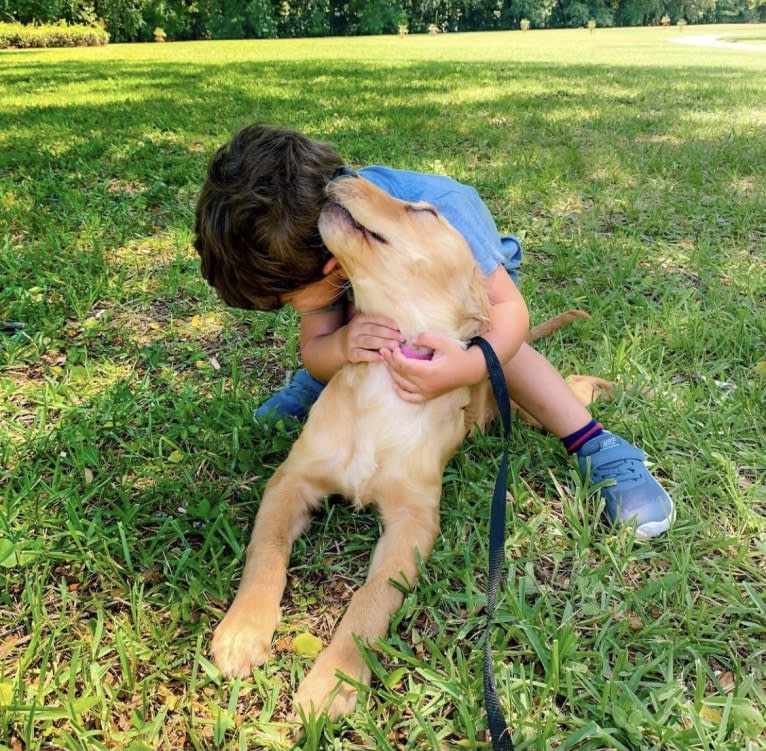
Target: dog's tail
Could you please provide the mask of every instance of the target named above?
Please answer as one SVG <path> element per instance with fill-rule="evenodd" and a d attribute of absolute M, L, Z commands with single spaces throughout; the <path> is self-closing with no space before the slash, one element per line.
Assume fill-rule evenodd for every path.
<path fill-rule="evenodd" d="M 590 319 L 590 315 L 585 311 L 576 309 L 572 309 L 547 320 L 535 326 L 530 329 L 526 338 L 527 343 L 531 343 L 550 335 L 559 329 L 567 325 L 576 320 Z"/>

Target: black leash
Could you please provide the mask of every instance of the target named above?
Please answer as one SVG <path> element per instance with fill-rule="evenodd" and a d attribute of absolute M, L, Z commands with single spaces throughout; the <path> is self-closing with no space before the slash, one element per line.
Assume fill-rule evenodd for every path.
<path fill-rule="evenodd" d="M 10 335 L 17 333 L 25 328 L 24 323 L 13 321 L 0 321 L 0 332 Z"/>
<path fill-rule="evenodd" d="M 498 590 L 503 570 L 505 531 L 505 510 L 511 424 L 511 413 L 510 400 L 502 367 L 491 345 L 481 337 L 474 337 L 469 342 L 469 346 L 479 346 L 485 358 L 489 377 L 503 427 L 504 444 L 501 462 L 494 490 L 490 513 L 489 540 L 489 556 L 484 654 L 484 696 L 493 751 L 513 751 L 513 742 L 497 696 L 492 663 L 490 636 Z"/>

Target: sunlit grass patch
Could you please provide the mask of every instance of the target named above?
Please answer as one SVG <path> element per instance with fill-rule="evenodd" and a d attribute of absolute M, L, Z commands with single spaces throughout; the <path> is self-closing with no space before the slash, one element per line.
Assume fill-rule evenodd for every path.
<path fill-rule="evenodd" d="M 604 525 L 594 489 L 585 487 L 554 438 L 520 425 L 514 428 L 506 552 L 509 570 L 492 638 L 501 699 L 520 749 L 763 749 L 763 664 L 766 475 L 765 162 L 762 126 L 766 55 L 673 44 L 678 29 L 655 28 L 367 38 L 138 45 L 15 53 L 0 70 L 0 320 L 25 324 L 0 334 L 0 744 L 29 749 L 295 748 L 290 697 L 312 659 L 295 653 L 295 638 L 308 633 L 326 643 L 354 588 L 361 584 L 378 531 L 376 518 L 330 498 L 295 549 L 273 660 L 244 681 L 225 681 L 208 659 L 208 638 L 234 592 L 261 489 L 292 443 L 289 433 L 256 430 L 250 413 L 299 363 L 296 315 L 226 310 L 202 278 L 191 242 L 196 197 L 208 156 L 236 127 L 253 120 L 284 124 L 334 142 L 351 165 L 377 163 L 449 174 L 478 188 L 503 230 L 521 236 L 527 254 L 521 283 L 535 321 L 577 305 L 593 315 L 539 346 L 563 372 L 591 372 L 619 383 L 613 399 L 595 403 L 594 416 L 641 445 L 677 502 L 678 520 L 667 536 L 643 545 Z M 481 638 L 484 622 L 487 510 L 500 445 L 491 430 L 469 441 L 446 471 L 441 536 L 415 590 L 396 614 L 387 640 L 368 652 L 375 681 L 348 722 L 311 724 L 298 748 L 482 748 L 487 727 L 481 708 Z M 686 27 L 683 35 L 719 33 L 721 29 Z M 753 26 L 722 33 L 758 36 Z"/>

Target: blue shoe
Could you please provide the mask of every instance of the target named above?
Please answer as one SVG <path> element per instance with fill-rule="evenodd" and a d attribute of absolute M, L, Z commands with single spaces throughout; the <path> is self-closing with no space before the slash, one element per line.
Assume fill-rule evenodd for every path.
<path fill-rule="evenodd" d="M 261 423 L 276 423 L 281 420 L 288 421 L 304 421 L 311 407 L 316 401 L 324 388 L 325 384 L 315 379 L 303 367 L 295 372 L 291 381 L 257 408 L 253 413 L 254 421 Z"/>
<path fill-rule="evenodd" d="M 586 476 L 590 467 L 590 481 L 595 484 L 612 480 L 612 484 L 602 487 L 601 493 L 605 501 L 606 512 L 612 524 L 636 524 L 636 538 L 646 539 L 661 534 L 669 528 L 674 514 L 673 502 L 668 494 L 651 474 L 644 463 L 645 456 L 642 451 L 618 436 L 605 431 L 585 443 L 576 453 L 581 472 Z"/>

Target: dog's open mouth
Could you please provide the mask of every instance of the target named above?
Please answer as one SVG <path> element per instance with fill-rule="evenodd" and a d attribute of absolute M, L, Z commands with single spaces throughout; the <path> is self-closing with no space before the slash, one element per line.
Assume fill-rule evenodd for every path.
<path fill-rule="evenodd" d="M 405 342 L 400 345 L 400 351 L 407 359 L 426 360 L 432 360 L 434 353 L 433 349 L 425 347 L 416 347 Z"/>

